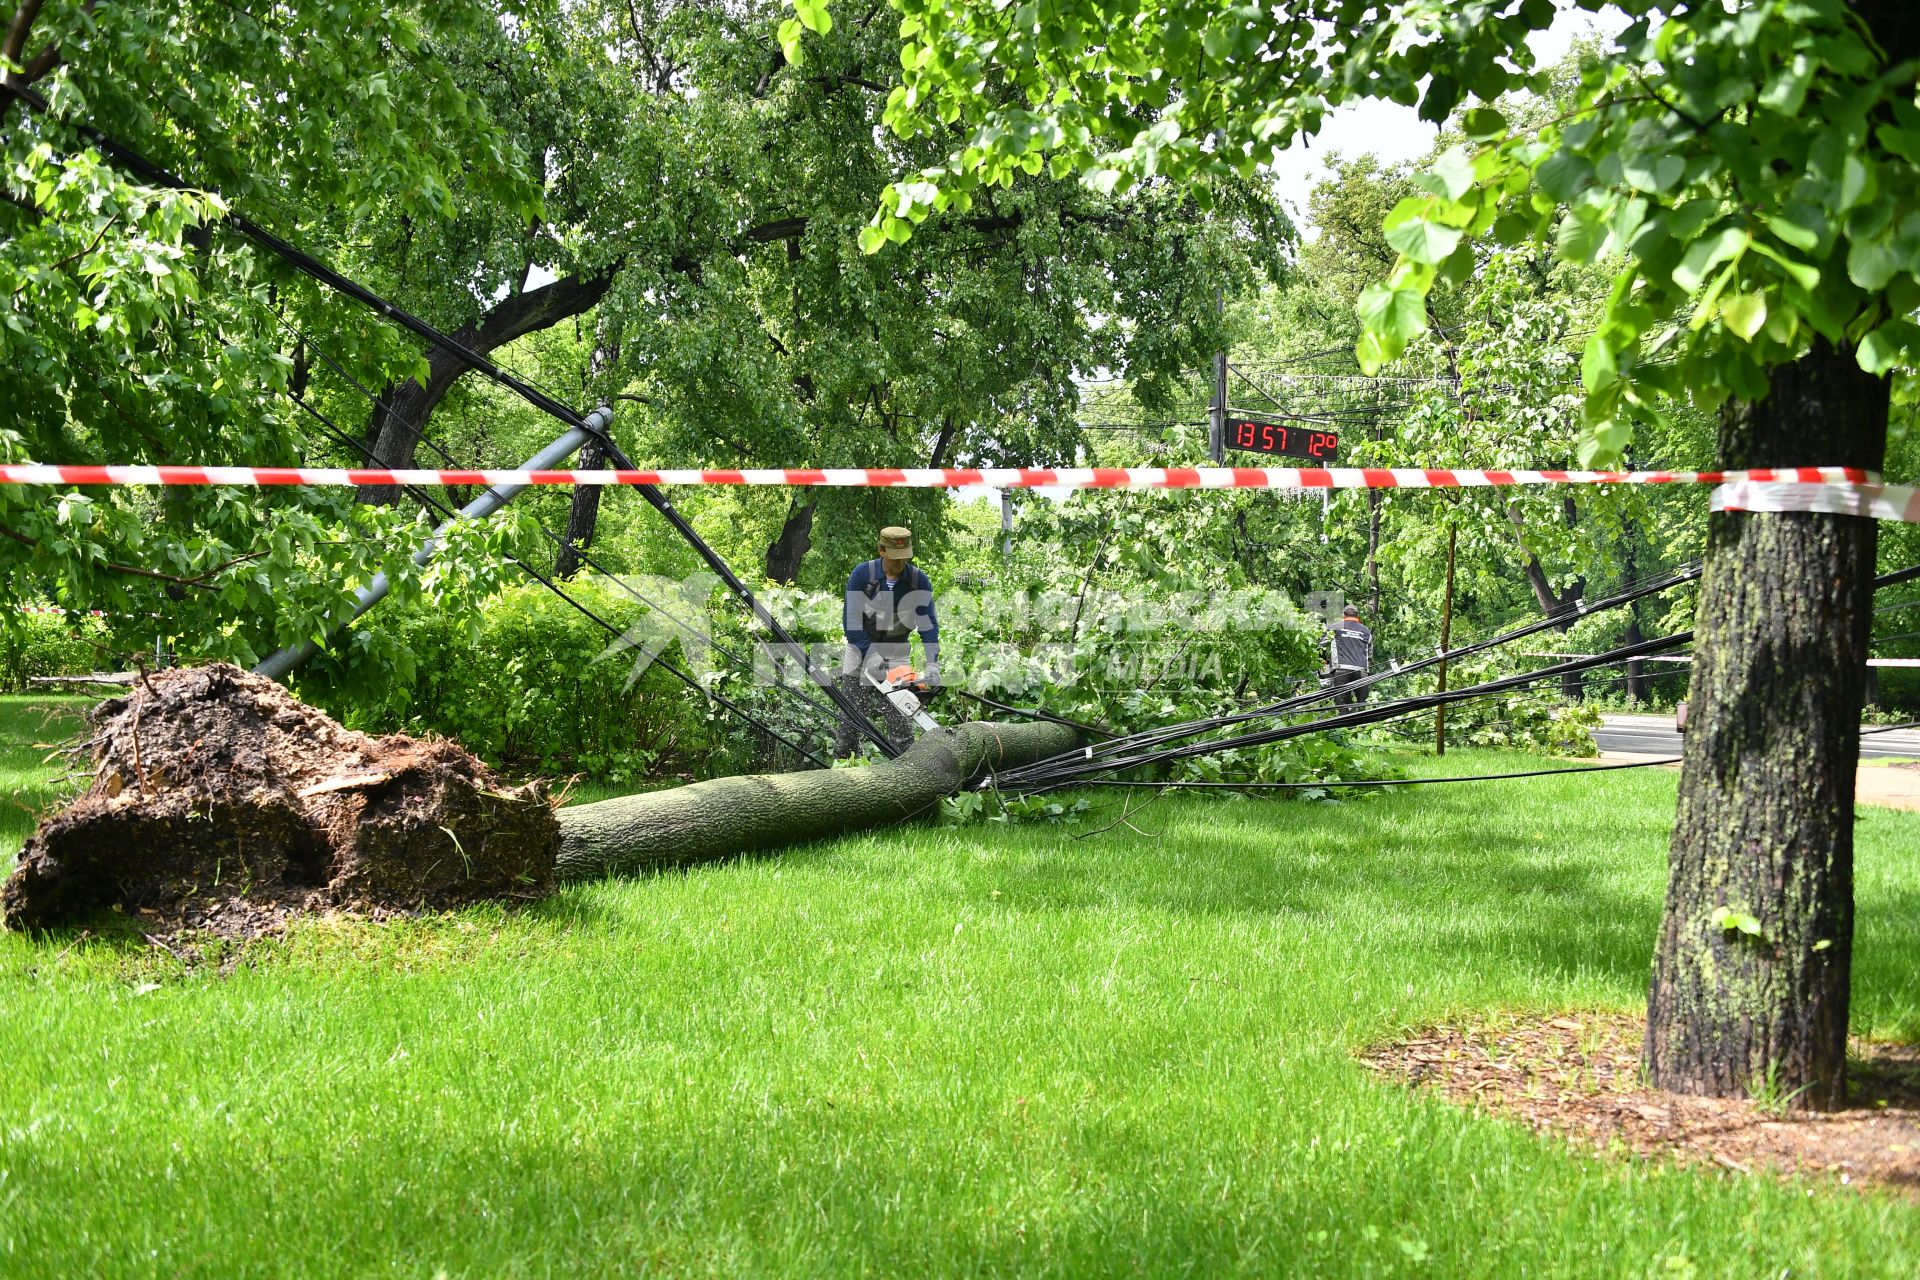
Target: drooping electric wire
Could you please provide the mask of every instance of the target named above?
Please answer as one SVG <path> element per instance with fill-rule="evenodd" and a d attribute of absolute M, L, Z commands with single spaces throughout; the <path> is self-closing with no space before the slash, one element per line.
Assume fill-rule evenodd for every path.
<path fill-rule="evenodd" d="M 522 399 L 568 426 L 596 436 L 616 464 L 625 469 L 638 469 L 617 444 L 571 407 L 499 367 L 490 360 L 229 207 L 222 222 L 316 282 L 362 304 L 457 360 L 461 365 L 518 394 Z M 794 658 L 855 728 L 890 759 L 901 752 L 857 703 L 817 670 L 810 656 L 656 486 L 634 486 L 703 560 L 766 631 Z M 191 191 L 192 185 L 95 127 L 81 122 L 64 121 L 110 158 L 154 187 Z M 45 98 L 22 86 L 8 86 L 8 90 L 35 112 L 53 114 Z"/>
<path fill-rule="evenodd" d="M 663 606 L 625 578 L 608 570 L 584 548 L 574 547 L 575 556 L 628 596 L 681 629 L 696 643 L 712 648 L 736 668 L 747 671 L 752 665 L 722 645 L 710 632 L 701 630 L 682 618 L 677 610 Z M 282 314 L 275 315 L 318 358 L 376 408 L 392 414 L 393 408 L 375 391 L 358 380 L 312 338 Z M 787 682 L 780 674 L 780 664 L 773 664 L 774 685 L 814 711 L 832 715 L 836 712 Z M 465 469 L 460 459 L 436 441 L 423 436 L 418 440 L 452 469 Z M 536 518 L 533 522 L 544 537 L 556 547 L 568 546 L 567 540 Z M 356 439 L 346 442 L 373 462 L 375 456 Z M 547 582 L 516 557 L 513 562 L 529 572 L 538 581 Z M 567 594 L 547 583 L 563 599 L 573 602 Z"/>
<path fill-rule="evenodd" d="M 662 654 L 657 654 L 652 661 L 688 687 L 817 766 L 825 769 L 827 763 L 803 745 L 789 738 L 725 696 L 708 687 Z M 624 635 L 624 630 L 578 600 L 552 580 L 518 557 L 509 557 L 509 561 L 540 583 L 565 603 L 616 638 Z M 302 398 L 292 397 L 295 405 L 314 418 L 335 440 L 371 456 L 371 450 Z M 408 495 L 425 508 L 448 520 L 455 519 L 458 513 L 416 486 L 403 486 Z"/>

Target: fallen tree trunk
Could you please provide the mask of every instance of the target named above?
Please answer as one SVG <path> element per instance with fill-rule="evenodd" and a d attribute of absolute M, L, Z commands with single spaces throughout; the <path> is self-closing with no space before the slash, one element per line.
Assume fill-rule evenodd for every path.
<path fill-rule="evenodd" d="M 91 712 L 91 785 L 84 796 L 40 824 L 0 891 L 0 927 L 41 928 L 70 923 L 116 903 L 161 933 L 195 929 L 242 938 L 273 930 L 294 914 L 343 908 L 376 912 L 438 910 L 486 899 L 536 900 L 550 891 L 556 877 L 577 880 L 770 851 L 836 832 L 894 824 L 931 812 L 941 799 L 987 773 L 1070 751 L 1079 744 L 1075 730 L 1052 724 L 973 724 L 931 732 L 898 759 L 869 767 L 723 779 L 553 812 L 542 783 L 514 788 L 454 743 L 348 731 L 265 677 L 216 664 L 154 673 Z"/>
<path fill-rule="evenodd" d="M 576 806 L 558 811 L 561 844 L 555 871 L 557 881 L 575 881 L 709 861 L 741 853 L 773 849 L 852 830 L 898 824 L 930 813 L 940 800 L 985 775 L 1071 751 L 1081 744 L 1076 729 L 1043 722 L 1016 724 L 969 723 L 928 733 L 898 758 L 867 767 L 719 778 L 682 787 Z"/>

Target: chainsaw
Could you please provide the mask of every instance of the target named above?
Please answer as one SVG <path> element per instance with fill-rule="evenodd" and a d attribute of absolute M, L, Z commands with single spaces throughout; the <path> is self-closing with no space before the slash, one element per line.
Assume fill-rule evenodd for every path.
<path fill-rule="evenodd" d="M 909 665 L 901 664 L 887 670 L 883 679 L 875 677 L 871 671 L 863 671 L 866 681 L 884 696 L 893 708 L 923 730 L 932 730 L 941 727 L 923 708 L 940 690 L 916 679 L 916 674 Z"/>

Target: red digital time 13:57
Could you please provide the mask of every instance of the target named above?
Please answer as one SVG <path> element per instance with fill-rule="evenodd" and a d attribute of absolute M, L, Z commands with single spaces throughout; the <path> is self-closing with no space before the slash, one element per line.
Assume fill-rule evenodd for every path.
<path fill-rule="evenodd" d="M 1302 458 L 1324 462 L 1334 461 L 1338 446 L 1338 433 L 1312 428 L 1292 427 L 1261 419 L 1235 416 L 1227 419 L 1225 425 L 1228 445 L 1234 448 L 1273 455 Z"/>

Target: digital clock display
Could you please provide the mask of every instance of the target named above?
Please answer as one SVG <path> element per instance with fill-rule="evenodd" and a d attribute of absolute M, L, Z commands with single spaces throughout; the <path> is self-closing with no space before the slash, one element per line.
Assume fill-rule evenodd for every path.
<path fill-rule="evenodd" d="M 1272 455 L 1309 459 L 1325 463 L 1334 460 L 1338 445 L 1338 433 L 1311 427 L 1289 426 L 1261 419 L 1241 416 L 1227 418 L 1225 425 L 1227 444 L 1233 448 Z"/>

